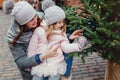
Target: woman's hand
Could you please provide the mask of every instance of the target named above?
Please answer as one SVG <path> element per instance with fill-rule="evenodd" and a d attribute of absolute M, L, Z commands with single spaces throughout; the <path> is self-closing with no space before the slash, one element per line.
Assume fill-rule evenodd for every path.
<path fill-rule="evenodd" d="M 41 56 L 40 57 L 42 58 L 39 58 L 43 61 L 48 58 L 57 56 L 58 55 L 57 50 L 58 50 L 58 46 L 51 46 L 53 47 L 48 47 L 50 48 L 46 49 L 46 52 L 45 50 Z"/>
<path fill-rule="evenodd" d="M 77 30 L 72 33 L 69 37 L 70 40 L 72 40 L 76 38 L 77 38 L 82 35 L 82 30 L 80 29 L 81 30 Z"/>

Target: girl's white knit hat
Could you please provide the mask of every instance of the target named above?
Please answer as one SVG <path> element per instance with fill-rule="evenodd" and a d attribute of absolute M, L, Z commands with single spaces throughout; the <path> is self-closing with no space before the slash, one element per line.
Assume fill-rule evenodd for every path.
<path fill-rule="evenodd" d="M 11 13 L 12 17 L 13 15 L 15 19 L 20 25 L 23 25 L 30 21 L 36 14 L 36 11 L 35 10 L 28 2 L 24 1 L 20 1 L 16 3 Z"/>
<path fill-rule="evenodd" d="M 50 25 L 59 21 L 63 19 L 65 19 L 65 13 L 63 9 L 58 6 L 54 5 L 50 7 L 45 10 L 44 13 L 45 13 L 44 18 L 48 25 Z"/>

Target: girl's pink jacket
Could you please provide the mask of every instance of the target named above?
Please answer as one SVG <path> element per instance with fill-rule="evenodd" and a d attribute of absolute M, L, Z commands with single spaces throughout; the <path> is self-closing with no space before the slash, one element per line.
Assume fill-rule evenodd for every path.
<path fill-rule="evenodd" d="M 50 41 L 49 39 L 49 43 L 46 38 L 46 33 L 44 28 L 40 27 L 38 27 L 34 32 L 29 45 L 28 50 L 28 56 L 30 57 L 36 54 L 36 53 L 40 53 L 39 54 L 44 52 L 46 49 L 52 45 L 52 46 L 56 45 L 60 45 L 59 46 L 57 53 L 58 51 L 58 55 L 54 57 L 49 58 L 39 65 L 32 68 L 32 75 L 36 75 L 40 77 L 44 76 L 42 75 L 46 76 L 50 76 L 48 75 L 53 76 L 58 74 L 62 74 L 63 75 L 65 73 L 66 69 L 66 64 L 64 60 L 63 52 L 68 53 L 82 51 L 82 50 L 79 43 L 74 43 L 70 44 L 68 39 L 67 38 L 66 33 L 64 37 L 63 35 L 62 37 L 61 32 L 60 30 L 54 30 L 54 33 L 56 33 L 55 35 L 51 36 Z"/>

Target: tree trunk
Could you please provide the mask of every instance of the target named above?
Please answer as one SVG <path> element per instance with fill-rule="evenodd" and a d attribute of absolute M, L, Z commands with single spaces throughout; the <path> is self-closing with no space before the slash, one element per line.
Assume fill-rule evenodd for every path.
<path fill-rule="evenodd" d="M 107 65 L 106 63 L 107 66 L 106 67 L 105 80 L 120 80 L 120 65 L 116 63 L 112 63 L 108 60 L 106 61 Z"/>

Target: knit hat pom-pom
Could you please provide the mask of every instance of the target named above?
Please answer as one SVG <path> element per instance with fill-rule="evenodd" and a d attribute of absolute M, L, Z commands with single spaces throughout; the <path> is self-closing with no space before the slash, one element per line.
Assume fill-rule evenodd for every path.
<path fill-rule="evenodd" d="M 56 4 L 55 3 L 55 2 L 51 0 L 44 0 L 42 3 L 42 10 L 44 11 L 48 8 Z"/>

